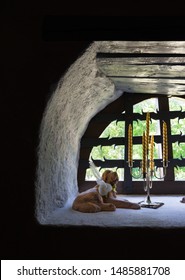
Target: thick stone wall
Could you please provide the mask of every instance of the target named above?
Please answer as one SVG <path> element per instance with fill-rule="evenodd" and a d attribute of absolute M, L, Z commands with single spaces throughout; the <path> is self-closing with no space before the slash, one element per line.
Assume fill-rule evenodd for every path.
<path fill-rule="evenodd" d="M 49 214 L 58 207 L 64 207 L 68 200 L 76 196 L 78 192 L 77 174 L 79 157 L 80 143 L 82 137 L 92 117 L 95 115 L 107 105 L 119 97 L 123 92 L 116 90 L 114 84 L 97 69 L 96 60 L 96 53 L 99 51 L 105 51 L 110 49 L 110 42 L 93 42 L 88 48 L 71 66 L 59 82 L 48 103 L 44 113 L 40 129 L 40 143 L 38 149 L 38 162 L 36 188 L 36 217 L 39 223 L 44 224 Z M 116 43 L 112 43 L 114 48 Z"/>

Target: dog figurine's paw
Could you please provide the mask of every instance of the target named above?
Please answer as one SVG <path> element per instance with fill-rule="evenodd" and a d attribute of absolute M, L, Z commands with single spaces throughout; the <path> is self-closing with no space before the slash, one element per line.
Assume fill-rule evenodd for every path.
<path fill-rule="evenodd" d="M 131 209 L 135 209 L 136 210 L 141 209 L 141 206 L 139 204 L 135 203 L 133 203 Z"/>

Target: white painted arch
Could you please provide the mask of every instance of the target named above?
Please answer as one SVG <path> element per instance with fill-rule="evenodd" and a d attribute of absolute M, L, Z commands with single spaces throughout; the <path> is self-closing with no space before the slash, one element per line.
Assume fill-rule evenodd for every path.
<path fill-rule="evenodd" d="M 93 42 L 87 49 L 70 67 L 66 73 L 59 81 L 57 88 L 53 93 L 46 107 L 41 124 L 40 131 L 40 135 L 38 151 L 38 160 L 36 184 L 36 218 L 39 223 L 45 224 L 48 217 L 52 211 L 59 207 L 64 207 L 68 200 L 76 196 L 78 192 L 77 174 L 79 157 L 80 143 L 82 137 L 92 117 L 109 104 L 121 96 L 122 91 L 116 90 L 114 84 L 104 75 L 98 69 L 96 63 L 96 56 L 97 52 L 106 52 L 120 47 L 121 42 L 110 42 L 101 41 L 97 42 Z"/>

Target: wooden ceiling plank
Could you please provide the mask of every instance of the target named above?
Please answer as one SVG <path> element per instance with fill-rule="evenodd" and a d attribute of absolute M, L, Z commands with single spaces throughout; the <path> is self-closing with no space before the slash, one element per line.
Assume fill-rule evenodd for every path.
<path fill-rule="evenodd" d="M 163 84 L 170 85 L 170 84 L 174 85 L 178 85 L 185 86 L 185 77 L 183 78 L 173 78 L 173 80 L 170 76 L 169 78 L 167 77 L 163 78 L 163 77 L 154 78 L 146 77 L 109 77 L 115 82 L 126 83 L 130 84 L 135 83 L 137 83 L 142 84 L 140 83 L 160 84 L 158 83 Z"/>
<path fill-rule="evenodd" d="M 124 91 L 124 92 L 150 94 L 159 94 L 178 95 L 185 95 L 185 85 L 168 84 L 156 83 L 151 83 L 146 81 L 142 82 L 126 82 L 120 81 L 122 82 L 116 81 L 114 81 L 115 85 L 115 87 L 120 89 Z"/>
<path fill-rule="evenodd" d="M 164 41 L 134 42 L 130 41 L 124 42 L 117 42 L 115 41 L 110 43 L 109 48 L 106 52 L 101 52 L 101 48 L 96 56 L 97 66 L 101 72 L 112 80 L 115 85 L 116 89 L 119 89 L 129 93 L 161 94 L 178 95 L 185 95 L 185 42 L 180 41 Z"/>
<path fill-rule="evenodd" d="M 107 53 L 170 53 L 174 53 L 185 54 L 185 41 L 108 41 L 109 47 L 107 51 Z"/>
<path fill-rule="evenodd" d="M 181 56 L 177 57 L 178 56 L 172 57 L 171 56 L 165 57 L 161 57 L 155 56 L 157 57 L 150 57 L 146 56 L 142 57 L 135 56 L 137 57 L 131 57 L 105 58 L 97 58 L 97 63 L 100 68 L 104 66 L 102 65 L 115 64 L 119 65 L 146 64 L 173 64 L 171 65 L 185 64 L 185 56 Z"/>
<path fill-rule="evenodd" d="M 180 65 L 133 65 L 117 65 L 111 64 L 113 65 L 106 65 L 105 64 L 103 68 L 101 68 L 103 73 L 107 75 L 106 76 L 110 77 L 111 76 L 122 76 L 143 77 L 185 77 L 185 64 L 184 66 Z"/>

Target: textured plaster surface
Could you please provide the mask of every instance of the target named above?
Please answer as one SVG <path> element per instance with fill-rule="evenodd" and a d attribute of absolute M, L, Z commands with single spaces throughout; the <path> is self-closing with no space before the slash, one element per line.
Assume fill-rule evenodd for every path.
<path fill-rule="evenodd" d="M 112 102 L 121 96 L 122 92 L 115 89 L 114 83 L 98 70 L 96 63 L 96 56 L 97 52 L 115 51 L 120 48 L 120 42 L 103 42 L 99 41 L 91 44 L 87 49 L 70 67 L 59 81 L 56 89 L 53 93 L 45 109 L 40 128 L 40 138 L 38 150 L 38 160 L 36 186 L 36 217 L 39 223 L 45 224 L 51 213 L 58 208 L 63 208 L 71 198 L 75 197 L 78 192 L 77 173 L 79 156 L 80 144 L 81 139 L 92 117 Z"/>

